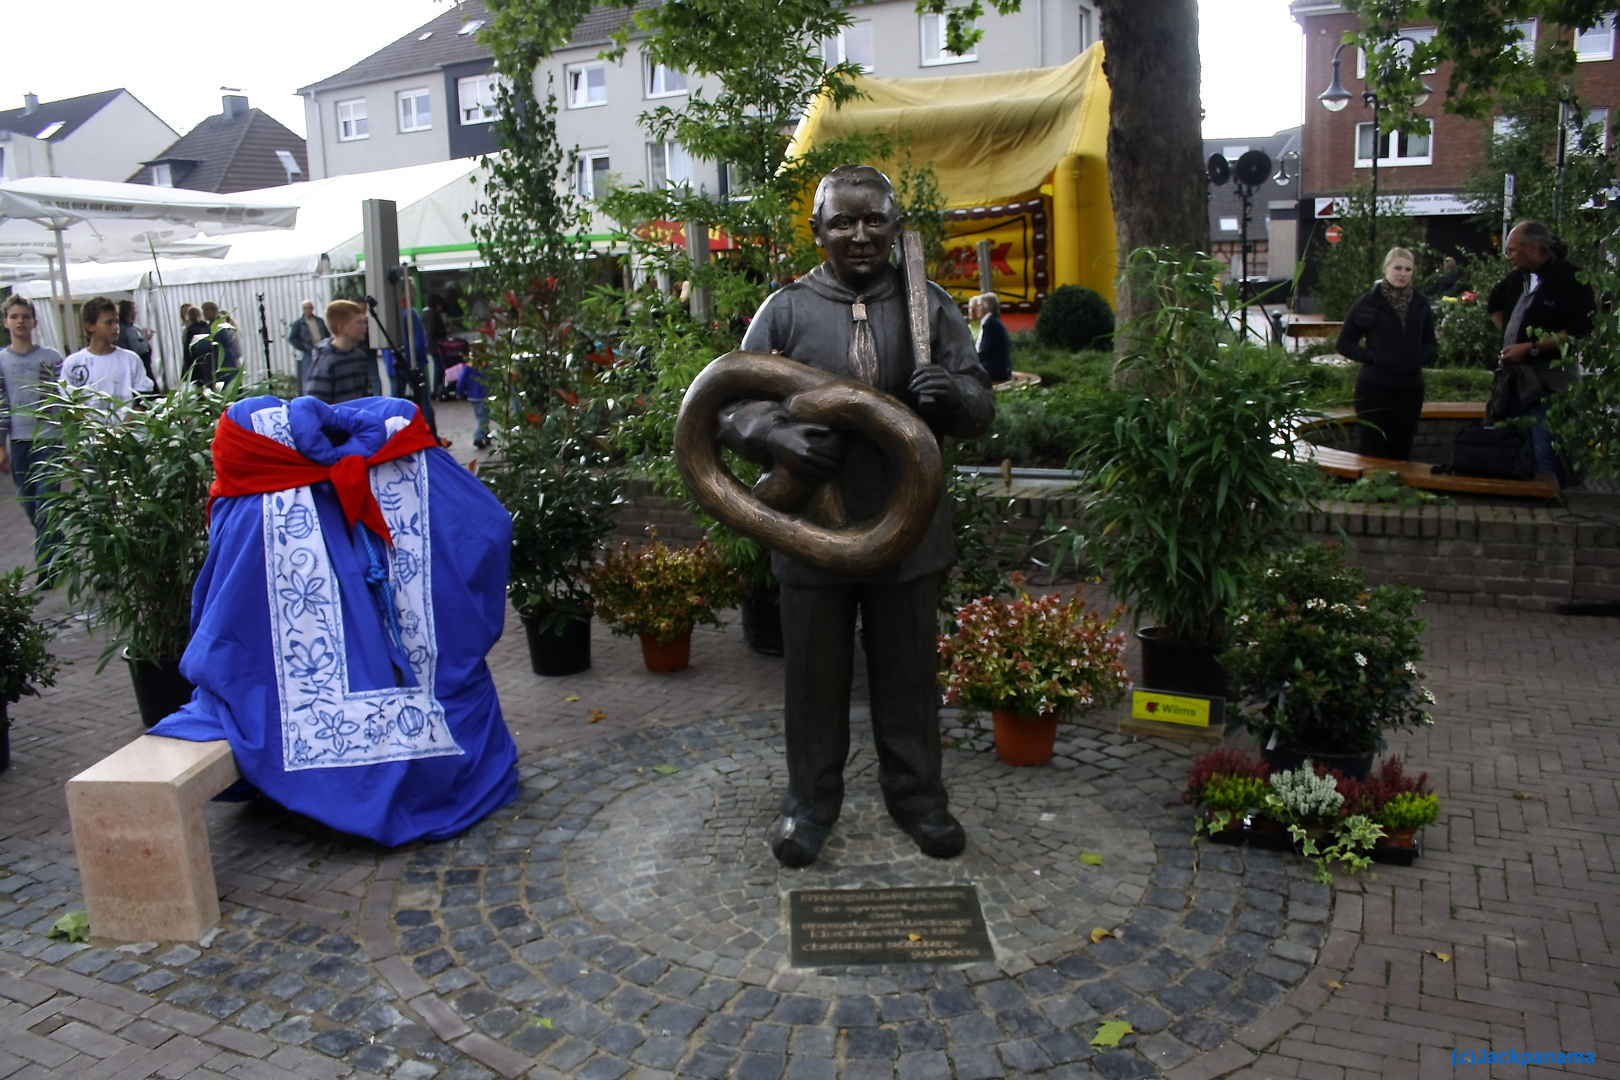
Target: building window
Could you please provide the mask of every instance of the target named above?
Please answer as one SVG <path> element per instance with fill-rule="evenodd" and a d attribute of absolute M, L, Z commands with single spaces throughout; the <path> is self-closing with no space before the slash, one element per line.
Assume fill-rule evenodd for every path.
<path fill-rule="evenodd" d="M 428 130 L 432 128 L 432 113 L 430 92 L 425 88 L 402 91 L 398 95 L 399 130 L 404 133 Z"/>
<path fill-rule="evenodd" d="M 1083 52 L 1097 41 L 1096 32 L 1096 15 L 1094 10 L 1083 3 L 1078 9 L 1079 19 L 1079 50 Z"/>
<path fill-rule="evenodd" d="M 922 66 L 930 66 L 972 62 L 977 61 L 976 48 L 960 56 L 945 50 L 948 20 L 944 14 L 925 14 L 920 17 L 920 22 L 922 45 Z"/>
<path fill-rule="evenodd" d="M 348 101 L 341 101 L 336 104 L 339 141 L 353 141 L 367 138 L 369 133 L 367 117 L 366 101 L 362 98 Z"/>
<path fill-rule="evenodd" d="M 858 65 L 865 73 L 873 72 L 875 64 L 875 50 L 871 21 L 859 21 L 844 29 L 836 36 L 825 39 L 823 43 L 823 53 L 829 67 L 846 62 Z"/>
<path fill-rule="evenodd" d="M 1588 62 L 1610 60 L 1614 58 L 1615 48 L 1615 14 L 1604 15 L 1599 23 L 1588 30 L 1575 33 L 1575 51 L 1578 62 Z"/>
<path fill-rule="evenodd" d="M 465 126 L 488 123 L 498 118 L 499 114 L 496 102 L 499 75 L 489 74 L 460 78 L 457 83 L 461 124 Z"/>
<path fill-rule="evenodd" d="M 1436 29 L 1431 27 L 1401 29 L 1398 34 L 1426 44 L 1435 37 Z M 1366 77 L 1366 57 L 1365 50 L 1357 48 L 1357 78 L 1364 81 Z M 1397 42 L 1397 53 L 1403 57 L 1409 57 L 1414 49 L 1411 42 Z M 1421 73 L 1427 75 L 1434 74 L 1436 69 L 1431 68 Z"/>
<path fill-rule="evenodd" d="M 1224 232 L 1239 232 L 1239 219 L 1235 217 L 1221 217 L 1219 221 L 1220 230 Z"/>
<path fill-rule="evenodd" d="M 1566 132 L 1566 153 L 1572 155 L 1596 155 L 1606 153 L 1608 142 L 1608 122 L 1609 110 L 1605 108 L 1592 108 L 1584 111 L 1577 128 L 1574 116 Z"/>
<path fill-rule="evenodd" d="M 595 200 L 606 194 L 610 187 L 610 158 L 607 149 L 581 151 L 575 165 L 575 187 L 580 196 L 587 200 Z"/>
<path fill-rule="evenodd" d="M 1427 165 L 1432 163 L 1432 126 L 1431 131 L 1418 134 L 1404 132 L 1384 133 L 1378 137 L 1379 157 L 1379 166 Z M 1356 167 L 1371 167 L 1374 128 L 1372 123 L 1357 124 Z"/>
<path fill-rule="evenodd" d="M 675 71 L 663 64 L 654 62 L 649 57 L 646 61 L 647 86 L 646 97 L 653 98 L 679 95 L 687 93 L 688 87 L 687 75 L 683 72 Z"/>
<path fill-rule="evenodd" d="M 158 163 L 151 166 L 152 186 L 169 187 L 174 187 L 172 168 L 169 163 Z"/>
<path fill-rule="evenodd" d="M 1493 119 L 1493 139 L 1498 140 L 1512 139 L 1519 137 L 1522 131 L 1522 120 L 1517 117 L 1510 117 L 1498 116 Z"/>
<path fill-rule="evenodd" d="M 1517 29 L 1522 33 L 1522 39 L 1516 44 L 1526 58 L 1533 56 L 1537 37 L 1537 22 L 1534 18 L 1526 21 L 1509 24 L 1509 29 Z"/>
<path fill-rule="evenodd" d="M 607 104 L 607 66 L 603 63 L 598 62 L 572 66 L 566 69 L 566 82 L 569 108 L 583 108 Z"/>
<path fill-rule="evenodd" d="M 692 178 L 692 163 L 690 155 L 684 147 L 675 142 L 648 144 L 649 160 L 649 186 L 654 189 L 684 185 L 690 185 Z"/>

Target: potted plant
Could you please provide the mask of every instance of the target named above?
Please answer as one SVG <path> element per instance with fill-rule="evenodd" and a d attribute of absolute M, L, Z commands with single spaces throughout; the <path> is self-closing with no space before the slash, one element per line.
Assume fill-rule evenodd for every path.
<path fill-rule="evenodd" d="M 613 509 L 622 475 L 600 443 L 603 418 L 561 401 L 544 411 L 521 417 L 498 437 L 504 453 L 485 463 L 478 474 L 512 516 L 513 533 L 507 593 L 525 629 L 532 670 L 542 676 L 564 676 L 587 670 L 591 665 L 590 628 L 593 602 L 584 577 L 615 524 Z"/>
<path fill-rule="evenodd" d="M 145 399 L 140 408 L 114 406 L 89 391 L 69 388 L 46 398 L 51 420 L 60 428 L 60 449 L 46 464 L 47 481 L 59 489 L 45 497 L 51 534 L 46 554 L 49 579 L 66 588 L 70 603 L 83 604 L 91 631 L 107 631 L 98 672 L 119 652 L 128 661 L 142 719 L 149 727 L 190 701 L 193 687 L 179 674 L 179 660 L 190 638 L 191 592 L 208 553 L 207 497 L 213 474 L 210 448 L 217 420 L 235 393 L 186 384 L 166 394 Z"/>
<path fill-rule="evenodd" d="M 1369 851 L 1383 834 L 1381 828 L 1362 814 L 1350 812 L 1345 793 L 1340 790 L 1342 776 L 1307 760 L 1298 769 L 1274 771 L 1268 780 L 1272 789 L 1266 797 L 1266 812 L 1274 820 L 1283 823 L 1298 850 L 1316 863 L 1318 880 L 1329 884 L 1332 879 L 1330 864 L 1337 861 L 1353 872 L 1365 869 L 1370 863 Z"/>
<path fill-rule="evenodd" d="M 1110 631 L 1124 612 L 1118 607 L 1107 618 L 1087 609 L 1078 591 L 1067 601 L 1058 592 L 1035 599 L 1022 589 L 1022 576 L 1012 577 L 1019 594 L 1011 600 L 985 596 L 956 610 L 957 631 L 939 639 L 946 701 L 992 713 L 997 756 L 1009 765 L 1046 765 L 1052 758 L 1058 721 L 1115 703 L 1131 685 L 1122 660 L 1124 637 Z"/>
<path fill-rule="evenodd" d="M 41 598 L 39 593 L 28 589 L 25 584 L 25 570 L 20 567 L 0 576 L 0 772 L 10 764 L 9 705 L 17 702 L 25 695 L 37 695 L 39 687 L 52 687 L 59 664 L 49 648 L 52 636 L 49 630 L 34 620 L 33 613 Z"/>
<path fill-rule="evenodd" d="M 1112 594 L 1128 605 L 1138 623 L 1143 652 L 1142 684 L 1155 689 L 1225 696 L 1225 674 L 1215 658 L 1226 644 L 1228 611 L 1245 592 L 1248 568 L 1281 536 L 1309 500 L 1311 476 L 1293 457 L 1291 432 L 1307 415 L 1304 384 L 1284 379 L 1272 352 L 1242 341 L 1225 316 L 1237 298 L 1224 295 L 1217 278 L 1226 267 L 1208 258 L 1142 248 L 1132 253 L 1125 273 L 1145 314 L 1124 327 L 1114 390 L 1085 398 L 1078 410 L 1073 468 L 1079 469 L 1087 530 L 1059 538 L 1059 557 L 1086 557 L 1100 569 Z"/>
<path fill-rule="evenodd" d="M 1270 768 L 1264 760 L 1244 751 L 1228 747 L 1218 747 L 1197 758 L 1190 768 L 1182 800 L 1200 811 L 1194 837 L 1207 833 L 1215 843 L 1241 844 L 1245 818 L 1265 805 L 1265 796 L 1270 790 L 1267 780 Z"/>
<path fill-rule="evenodd" d="M 1432 723 L 1423 707 L 1434 699 L 1420 683 L 1422 621 L 1415 617 L 1422 593 L 1405 586 L 1384 586 L 1368 591 L 1360 571 L 1344 564 L 1337 550 L 1307 543 L 1271 556 L 1255 587 L 1238 607 L 1233 621 L 1234 645 L 1221 657 L 1243 720 L 1275 769 L 1293 768 L 1307 758 L 1365 779 L 1387 731 Z"/>
<path fill-rule="evenodd" d="M 681 671 L 689 665 L 692 629 L 697 625 L 723 626 L 718 613 L 741 599 L 743 583 L 716 550 L 705 542 L 691 547 L 667 545 L 655 538 L 635 549 L 626 541 L 586 574 L 599 613 L 618 635 L 639 635 L 647 670 L 660 673 Z"/>
<path fill-rule="evenodd" d="M 1384 760 L 1380 768 L 1363 781 L 1342 780 L 1339 787 L 1346 792 L 1348 805 L 1379 825 L 1385 832 L 1372 853 L 1376 861 L 1410 865 L 1419 854 L 1416 834 L 1419 829 L 1438 820 L 1439 798 L 1429 789 L 1427 772 L 1414 778 L 1406 773 L 1400 756 L 1390 756 Z"/>

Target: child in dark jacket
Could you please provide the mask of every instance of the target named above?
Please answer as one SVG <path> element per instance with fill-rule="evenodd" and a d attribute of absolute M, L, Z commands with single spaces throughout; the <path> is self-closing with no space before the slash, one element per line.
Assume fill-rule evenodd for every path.
<path fill-rule="evenodd" d="M 1432 305 L 1411 286 L 1415 263 L 1410 250 L 1392 247 L 1384 262 L 1384 278 L 1350 307 L 1337 343 L 1338 353 L 1362 364 L 1353 395 L 1360 431 L 1359 452 L 1369 457 L 1408 461 L 1424 398 L 1423 368 L 1433 363 L 1438 352 Z"/>

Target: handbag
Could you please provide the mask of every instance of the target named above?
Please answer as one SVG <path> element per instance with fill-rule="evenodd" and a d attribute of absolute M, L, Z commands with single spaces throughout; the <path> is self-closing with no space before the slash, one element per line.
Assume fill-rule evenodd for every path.
<path fill-rule="evenodd" d="M 1517 480 L 1532 480 L 1536 475 L 1535 458 L 1528 431 L 1518 427 L 1494 427 L 1474 423 L 1460 431 L 1453 442 L 1449 472 L 1457 475 Z"/>

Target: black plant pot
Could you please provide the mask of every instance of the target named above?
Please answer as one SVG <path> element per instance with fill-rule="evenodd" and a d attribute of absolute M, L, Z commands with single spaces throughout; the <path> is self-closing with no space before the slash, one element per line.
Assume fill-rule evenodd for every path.
<path fill-rule="evenodd" d="M 139 712 L 144 725 L 150 728 L 190 702 L 195 688 L 179 671 L 179 658 L 165 659 L 155 662 L 133 659 L 126 648 L 121 654 L 129 666 Z"/>
<path fill-rule="evenodd" d="M 554 629 L 541 629 L 544 614 L 528 615 L 520 612 L 520 619 L 524 626 L 532 668 L 535 674 L 548 677 L 572 675 L 588 670 L 591 666 L 590 636 L 591 630 L 590 619 L 564 621 Z"/>
<path fill-rule="evenodd" d="M 1158 627 L 1142 627 L 1136 633 L 1142 653 L 1140 685 L 1147 689 L 1223 698 L 1227 696 L 1227 675 L 1217 658 L 1222 649 L 1217 646 L 1160 638 Z"/>
<path fill-rule="evenodd" d="M 9 718 L 6 714 L 5 705 L 0 703 L 0 772 L 5 771 L 9 766 L 11 758 L 11 751 L 9 725 Z"/>
<path fill-rule="evenodd" d="M 779 588 L 772 587 L 757 590 L 744 600 L 740 607 L 744 639 L 749 648 L 758 653 L 771 656 L 784 656 L 784 647 L 779 596 Z"/>
<path fill-rule="evenodd" d="M 1308 759 L 1317 765 L 1336 769 L 1345 775 L 1358 780 L 1366 780 L 1377 755 L 1376 750 L 1363 753 L 1332 753 L 1307 751 L 1296 748 L 1278 747 L 1262 750 L 1263 756 L 1273 772 L 1298 769 Z"/>

